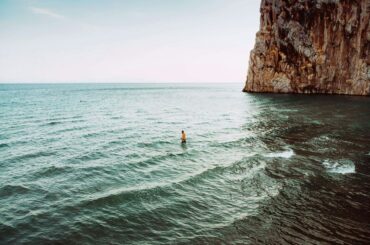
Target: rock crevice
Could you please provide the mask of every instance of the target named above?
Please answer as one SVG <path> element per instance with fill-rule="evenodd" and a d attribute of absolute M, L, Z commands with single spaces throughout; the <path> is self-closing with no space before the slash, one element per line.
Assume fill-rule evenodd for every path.
<path fill-rule="evenodd" d="M 301 0 L 297 1 L 287 0 L 261 0 L 261 10 L 260 29 L 256 36 L 255 48 L 251 51 L 247 80 L 243 91 L 250 92 L 304 93 L 317 93 L 363 95 L 370 95 L 370 0 Z"/>

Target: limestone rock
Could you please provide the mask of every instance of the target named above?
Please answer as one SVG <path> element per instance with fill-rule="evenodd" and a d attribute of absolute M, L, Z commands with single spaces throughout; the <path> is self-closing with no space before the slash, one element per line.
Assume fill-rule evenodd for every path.
<path fill-rule="evenodd" d="M 262 0 L 261 9 L 260 29 L 256 36 L 255 48 L 251 51 L 247 80 L 244 91 L 249 92 L 305 93 L 320 93 L 362 95 L 370 95 L 370 0 L 301 0 L 297 1 L 285 0 Z"/>

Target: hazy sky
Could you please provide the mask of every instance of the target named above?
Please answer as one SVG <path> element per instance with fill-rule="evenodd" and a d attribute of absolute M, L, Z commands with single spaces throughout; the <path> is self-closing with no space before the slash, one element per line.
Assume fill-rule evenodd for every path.
<path fill-rule="evenodd" d="M 243 82 L 246 76 L 249 53 L 254 44 L 255 34 L 259 25 L 259 10 L 260 0 L 0 0 L 0 82 Z"/>

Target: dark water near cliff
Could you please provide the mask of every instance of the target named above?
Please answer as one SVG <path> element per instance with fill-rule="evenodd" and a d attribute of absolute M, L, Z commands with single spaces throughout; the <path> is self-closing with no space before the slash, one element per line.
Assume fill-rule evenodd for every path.
<path fill-rule="evenodd" d="M 345 243 L 352 244 L 366 244 L 370 239 L 370 98 L 359 97 L 253 94 L 240 93 L 241 85 L 114 85 L 0 85 L 0 244 L 7 244 L 259 244 Z M 186 146 L 179 144 L 181 128 L 188 133 L 188 142 Z"/>

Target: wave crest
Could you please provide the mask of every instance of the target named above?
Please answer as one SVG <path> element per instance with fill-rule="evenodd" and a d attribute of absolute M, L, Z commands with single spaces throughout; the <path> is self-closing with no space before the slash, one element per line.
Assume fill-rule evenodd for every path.
<path fill-rule="evenodd" d="M 351 160 L 343 159 L 342 160 L 334 161 L 326 160 L 322 163 L 325 168 L 326 168 L 328 172 L 332 173 L 347 174 L 351 173 L 355 173 L 355 165 Z"/>
<path fill-rule="evenodd" d="M 271 158 L 286 158 L 286 159 L 290 158 L 295 154 L 293 150 L 291 149 L 281 152 L 275 152 L 266 154 L 265 156 Z"/>

